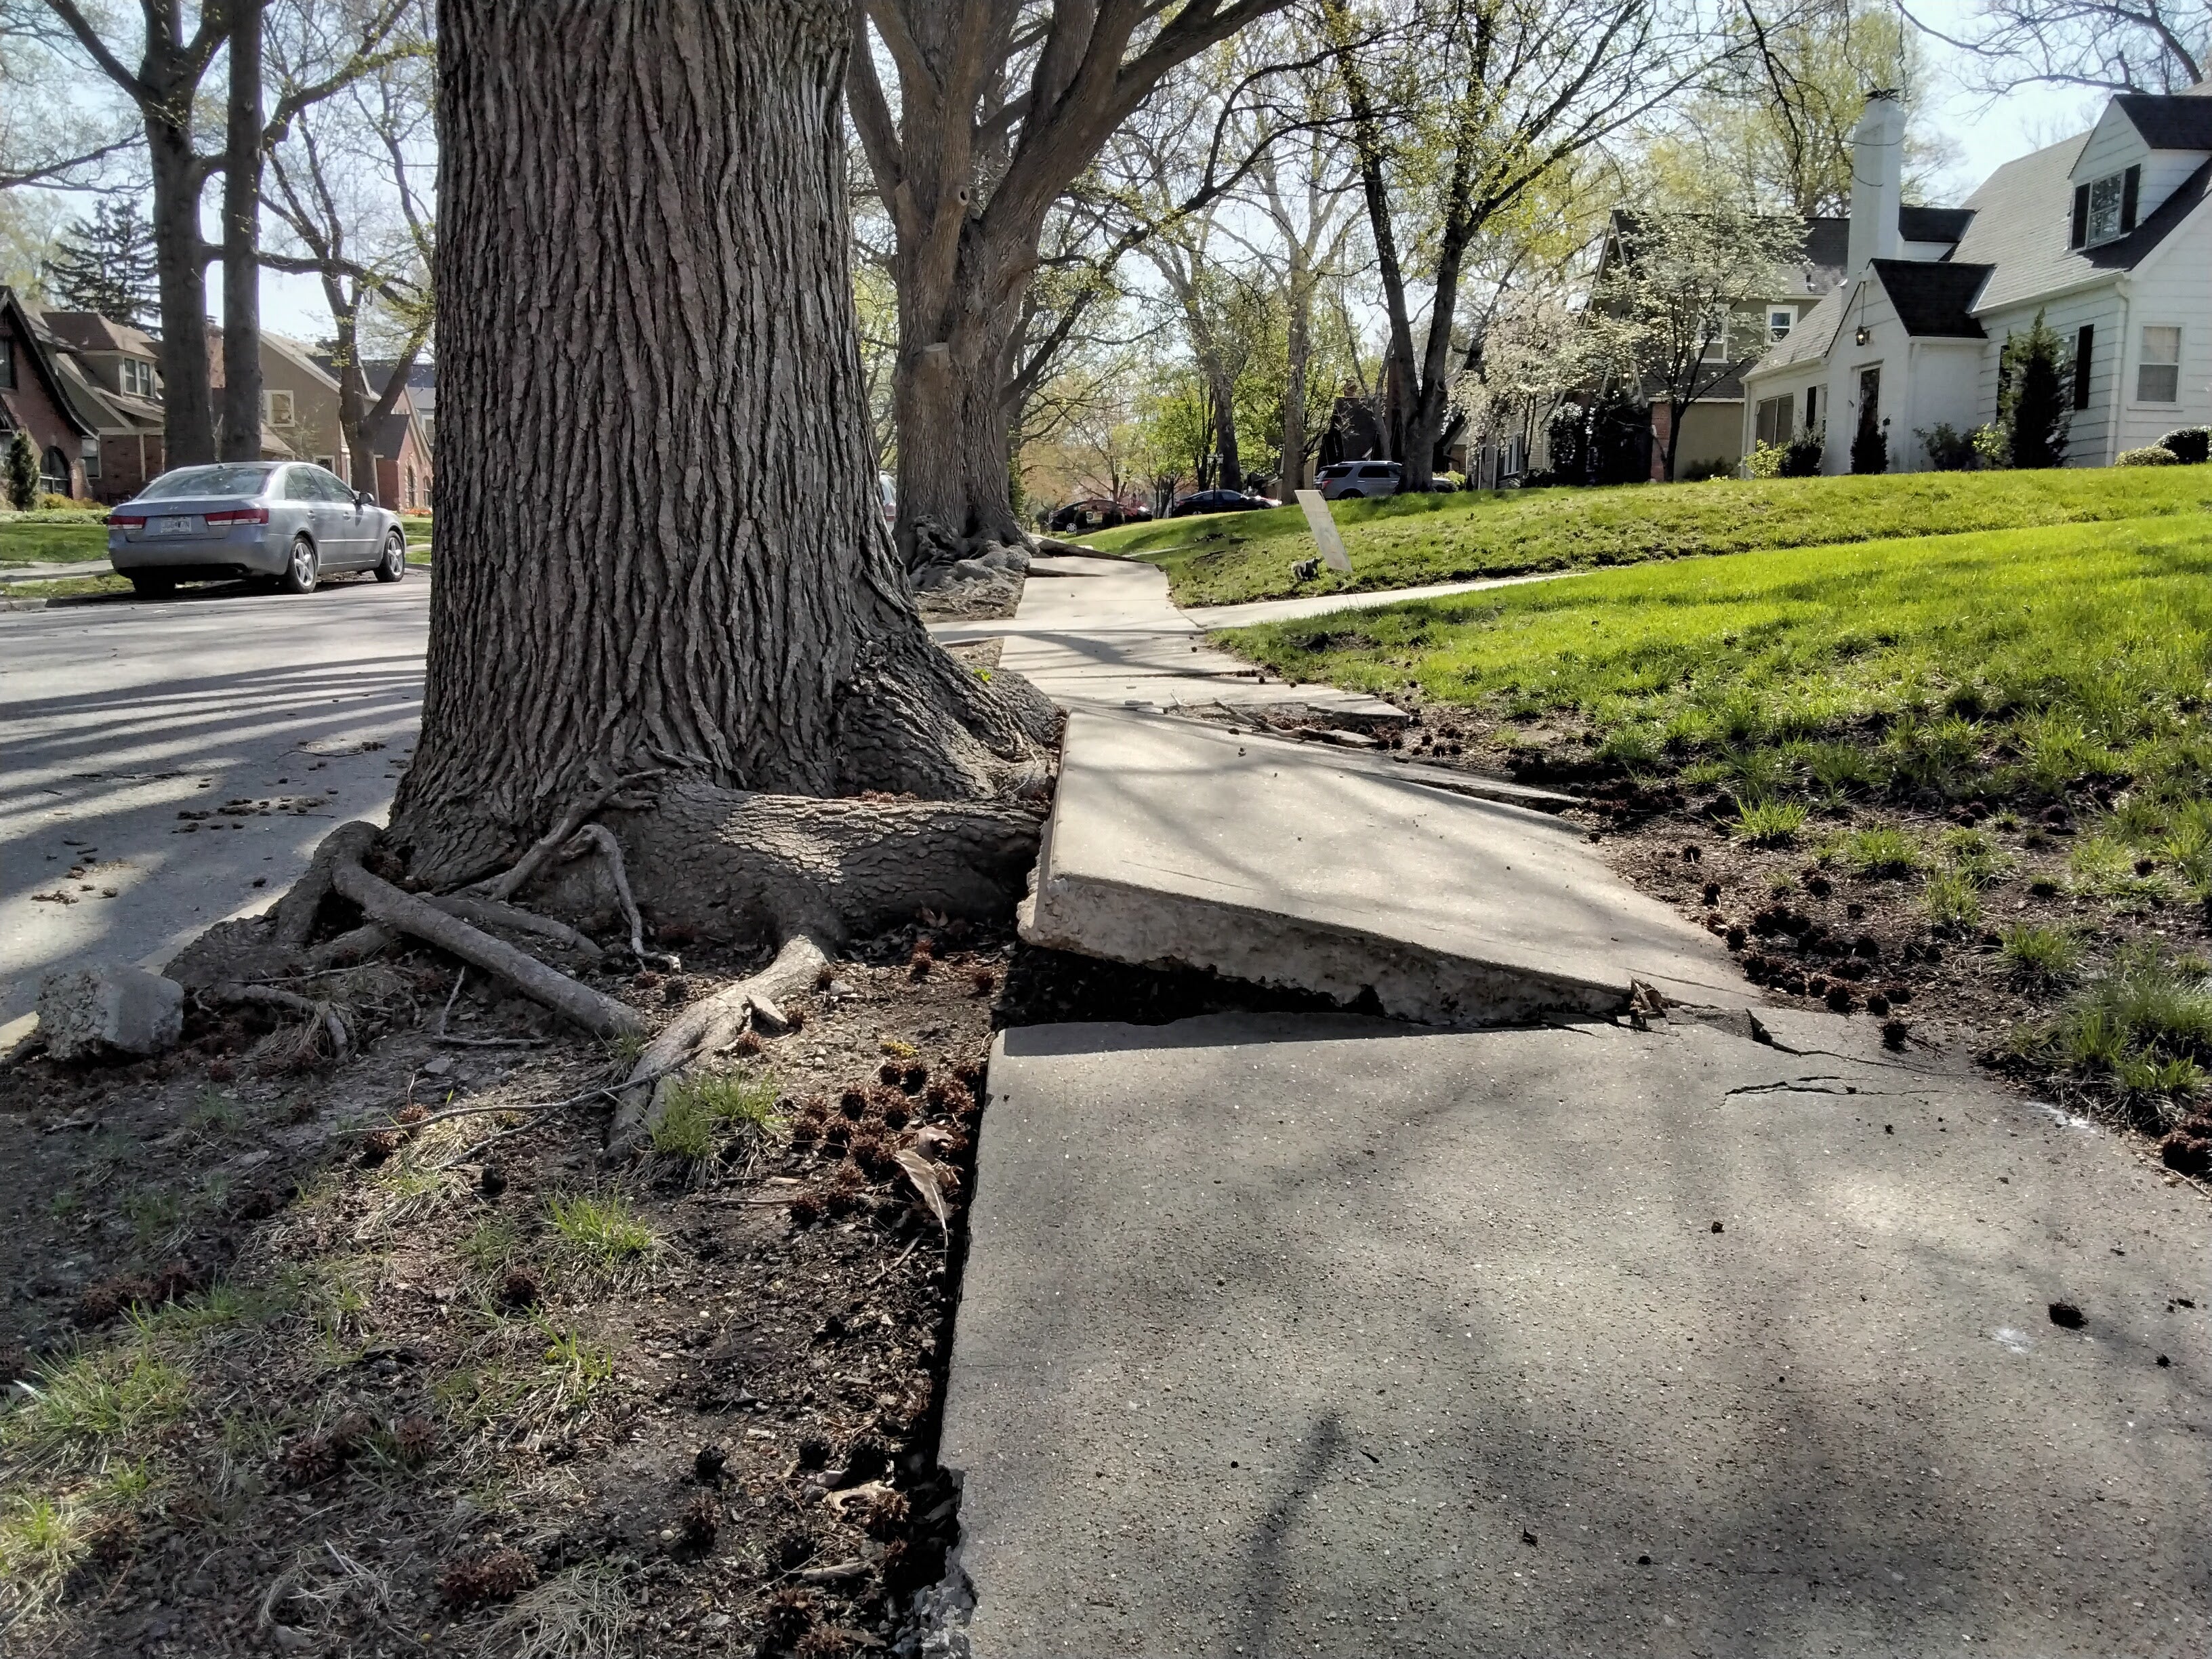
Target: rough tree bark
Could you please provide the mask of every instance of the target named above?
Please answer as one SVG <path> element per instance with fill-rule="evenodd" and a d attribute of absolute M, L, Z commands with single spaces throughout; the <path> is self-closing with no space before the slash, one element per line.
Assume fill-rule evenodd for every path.
<path fill-rule="evenodd" d="M 416 884 L 448 886 L 510 861 L 598 779 L 659 766 L 678 778 L 661 810 L 619 823 L 642 898 L 711 933 L 735 936 L 733 920 L 789 921 L 773 901 L 737 906 L 691 863 L 726 844 L 707 827 L 768 794 L 830 797 L 884 790 L 949 803 L 898 869 L 908 914 L 934 889 L 975 888 L 974 836 L 1036 836 L 1036 811 L 1005 800 L 1038 781 L 1050 710 L 981 680 L 932 645 L 916 615 L 878 509 L 849 277 L 838 94 L 853 33 L 845 0 L 678 0 L 655 8 L 446 0 L 441 37 L 440 543 L 422 737 L 387 837 Z M 807 866 L 806 827 L 896 811 L 890 804 L 812 800 L 785 805 L 793 865 Z"/>
<path fill-rule="evenodd" d="M 260 359 L 258 238 L 264 128 L 262 90 L 262 0 L 226 0 L 229 33 L 228 91 L 221 248 L 224 278 L 223 390 L 217 445 L 221 459 L 249 462 L 259 459 L 263 380 Z"/>
<path fill-rule="evenodd" d="M 1061 0 L 1034 19 L 1019 0 L 860 0 L 852 11 L 856 43 L 848 92 L 857 129 L 896 233 L 891 269 L 897 292 L 902 348 L 894 371 L 894 410 L 899 440 L 897 549 L 910 567 L 1022 538 L 1009 498 L 1009 384 L 1017 371 L 1023 295 L 1037 267 L 1039 239 L 1048 210 L 1164 73 L 1287 0 L 1188 0 L 1143 39 L 1135 38 L 1164 9 L 1150 0 Z M 877 76 L 866 25 L 874 24 L 899 77 L 896 115 Z"/>

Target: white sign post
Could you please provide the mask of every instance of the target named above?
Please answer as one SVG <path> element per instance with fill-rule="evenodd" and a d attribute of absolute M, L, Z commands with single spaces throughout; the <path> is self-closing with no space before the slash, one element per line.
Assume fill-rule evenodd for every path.
<path fill-rule="evenodd" d="M 1295 493 L 1326 565 L 1332 570 L 1347 574 L 1352 570 L 1348 555 L 1326 501 L 1316 490 L 1299 489 Z"/>

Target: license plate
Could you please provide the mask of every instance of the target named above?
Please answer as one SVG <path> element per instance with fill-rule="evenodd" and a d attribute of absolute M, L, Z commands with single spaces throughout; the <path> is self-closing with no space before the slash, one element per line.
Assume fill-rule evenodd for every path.
<path fill-rule="evenodd" d="M 190 534 L 194 528 L 195 520 L 191 515 L 181 516 L 163 516 L 154 520 L 153 528 L 155 534 L 165 535 Z"/>

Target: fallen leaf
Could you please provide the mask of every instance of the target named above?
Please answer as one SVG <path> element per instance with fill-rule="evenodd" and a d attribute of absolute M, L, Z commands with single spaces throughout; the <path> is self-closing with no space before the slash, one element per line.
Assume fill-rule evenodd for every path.
<path fill-rule="evenodd" d="M 949 1211 L 936 1166 L 911 1148 L 901 1150 L 896 1155 L 896 1161 L 939 1222 L 949 1243 Z"/>

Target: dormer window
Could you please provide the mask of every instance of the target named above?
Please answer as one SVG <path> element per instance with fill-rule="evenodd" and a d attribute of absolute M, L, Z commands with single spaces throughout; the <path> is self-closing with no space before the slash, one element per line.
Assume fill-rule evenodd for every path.
<path fill-rule="evenodd" d="M 155 371 L 152 363 L 142 360 L 126 358 L 120 361 L 120 389 L 124 393 L 149 399 L 154 396 Z"/>
<path fill-rule="evenodd" d="M 2098 246 L 2131 233 L 2136 227 L 2142 167 L 2136 167 L 2075 186 L 2069 246 L 2076 249 Z"/>

